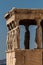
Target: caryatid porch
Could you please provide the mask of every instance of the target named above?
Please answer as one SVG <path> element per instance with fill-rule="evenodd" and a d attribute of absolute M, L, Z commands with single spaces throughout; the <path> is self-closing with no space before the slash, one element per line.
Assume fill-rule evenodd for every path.
<path fill-rule="evenodd" d="M 7 51 L 6 55 L 7 61 L 6 60 L 7 65 L 10 65 L 8 64 L 13 65 L 43 65 L 43 49 L 40 49 L 43 48 L 43 13 L 43 9 L 20 9 L 14 8 L 8 12 L 5 16 L 6 22 L 6 24 L 8 28 L 7 42 Z M 29 50 L 30 37 L 30 33 L 29 28 L 30 25 L 36 25 L 37 26 L 35 38 L 35 43 L 36 41 L 37 47 L 38 49 Z M 26 33 L 25 31 L 24 43 L 25 49 L 21 50 L 23 49 L 20 49 L 20 25 L 24 25 L 25 27 Z M 42 47 L 41 47 L 41 46 L 42 46 Z"/>
<path fill-rule="evenodd" d="M 24 37 L 25 39 L 24 39 L 24 44 L 26 49 L 29 49 L 30 32 L 29 31 L 28 28 L 30 25 L 37 25 L 37 29 L 36 29 L 36 37 L 35 40 L 36 40 L 37 48 L 41 48 L 41 44 L 43 46 L 43 10 L 40 10 L 40 9 L 16 9 L 16 8 L 11 10 L 11 11 L 10 11 L 5 15 L 5 18 L 6 18 L 7 22 L 6 23 L 9 30 L 10 32 L 12 30 L 18 26 L 19 27 L 19 25 L 24 25 L 26 30 L 26 32 L 25 32 L 25 37 Z M 20 39 L 18 39 L 18 42 L 17 42 L 18 47 L 20 46 L 18 44 L 20 44 Z M 20 38 L 20 28 L 19 28 L 19 33 L 18 34 L 19 34 L 19 38 Z M 19 42 L 19 43 L 18 43 Z"/>

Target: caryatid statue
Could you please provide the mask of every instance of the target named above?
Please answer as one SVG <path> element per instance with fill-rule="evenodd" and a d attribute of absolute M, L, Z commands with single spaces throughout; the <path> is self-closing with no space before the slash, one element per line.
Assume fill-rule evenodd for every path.
<path fill-rule="evenodd" d="M 29 49 L 29 45 L 30 39 L 30 33 L 28 29 L 28 26 L 25 26 L 26 32 L 25 31 L 25 36 L 24 43 L 25 49 Z"/>
<path fill-rule="evenodd" d="M 38 49 L 41 48 L 42 42 L 42 29 L 40 23 L 42 21 L 38 20 L 37 23 L 36 34 L 36 38 L 35 39 L 37 46 Z"/>

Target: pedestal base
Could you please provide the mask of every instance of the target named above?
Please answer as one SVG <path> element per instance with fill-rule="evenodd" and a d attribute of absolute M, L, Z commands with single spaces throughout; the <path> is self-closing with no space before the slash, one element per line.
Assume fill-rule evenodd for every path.
<path fill-rule="evenodd" d="M 29 49 L 23 50 L 18 49 L 14 51 L 10 51 L 6 53 L 6 57 L 7 61 L 6 60 L 7 65 L 43 65 L 43 49 L 39 49 L 27 50 Z"/>

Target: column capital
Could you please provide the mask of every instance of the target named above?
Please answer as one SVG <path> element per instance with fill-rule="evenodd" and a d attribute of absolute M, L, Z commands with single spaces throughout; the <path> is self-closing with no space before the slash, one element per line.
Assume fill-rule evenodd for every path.
<path fill-rule="evenodd" d="M 36 22 L 38 26 L 42 25 L 40 24 L 42 20 L 43 19 L 36 19 Z"/>

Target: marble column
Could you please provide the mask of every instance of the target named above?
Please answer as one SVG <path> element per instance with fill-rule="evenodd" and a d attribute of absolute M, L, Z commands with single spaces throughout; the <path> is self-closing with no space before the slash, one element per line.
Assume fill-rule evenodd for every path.
<path fill-rule="evenodd" d="M 25 36 L 24 43 L 25 49 L 29 49 L 29 45 L 30 39 L 30 33 L 28 29 L 28 26 L 25 26 L 25 31 L 26 29 Z"/>
<path fill-rule="evenodd" d="M 36 42 L 38 50 L 40 47 L 41 49 L 42 39 L 42 29 L 40 24 L 41 20 L 37 20 L 37 24 L 36 33 Z"/>

